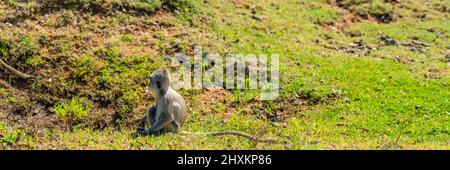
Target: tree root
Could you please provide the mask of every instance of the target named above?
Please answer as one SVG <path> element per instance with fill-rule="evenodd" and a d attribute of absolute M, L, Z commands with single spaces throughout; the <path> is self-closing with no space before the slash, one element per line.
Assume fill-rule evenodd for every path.
<path fill-rule="evenodd" d="M 13 74 L 14 75 L 22 79 L 36 78 L 34 77 L 36 76 L 29 75 L 25 73 L 19 71 L 7 64 L 1 59 L 0 60 L 0 67 L 2 67 Z"/>
<path fill-rule="evenodd" d="M 270 143 L 274 143 L 278 141 L 277 139 L 265 138 L 259 138 L 252 135 L 240 132 L 234 131 L 226 131 L 208 132 L 190 132 L 182 131 L 182 133 L 187 134 L 191 133 L 195 134 L 206 135 L 216 136 L 223 135 L 234 135 L 243 137 L 248 138 L 256 142 L 263 142 Z"/>

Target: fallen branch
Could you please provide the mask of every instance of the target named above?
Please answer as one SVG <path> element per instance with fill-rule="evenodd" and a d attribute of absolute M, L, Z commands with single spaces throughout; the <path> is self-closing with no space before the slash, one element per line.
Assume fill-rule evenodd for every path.
<path fill-rule="evenodd" d="M 278 141 L 277 139 L 265 138 L 259 138 L 252 135 L 240 132 L 234 131 L 226 131 L 208 132 L 192 132 L 182 131 L 182 133 L 191 133 L 203 135 L 219 136 L 220 135 L 234 135 L 243 137 L 248 138 L 256 142 L 261 142 L 274 143 Z"/>
<path fill-rule="evenodd" d="M 3 67 L 4 68 L 16 76 L 20 78 L 25 79 L 33 78 L 36 76 L 32 76 L 25 73 L 19 71 L 7 64 L 1 59 L 0 60 L 0 67 Z"/>

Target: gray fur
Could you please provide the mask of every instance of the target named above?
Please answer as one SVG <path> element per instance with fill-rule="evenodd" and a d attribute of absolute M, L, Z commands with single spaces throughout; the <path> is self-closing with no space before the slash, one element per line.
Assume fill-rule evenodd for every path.
<path fill-rule="evenodd" d="M 155 101 L 156 105 L 151 107 L 147 111 L 147 115 L 142 119 L 138 133 L 142 135 L 154 134 L 161 131 L 176 132 L 181 128 L 184 123 L 186 116 L 186 105 L 183 97 L 171 88 L 171 81 L 169 73 L 166 69 L 161 71 L 157 71 L 151 75 L 150 85 L 150 89 L 155 96 Z M 142 128 L 142 125 L 146 122 L 151 126 L 148 129 Z"/>

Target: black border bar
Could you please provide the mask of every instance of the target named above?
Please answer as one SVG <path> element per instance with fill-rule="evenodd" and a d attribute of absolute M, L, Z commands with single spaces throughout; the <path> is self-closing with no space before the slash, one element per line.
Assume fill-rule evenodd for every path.
<path fill-rule="evenodd" d="M 48 164 L 60 164 L 72 167 L 84 167 L 86 163 L 102 167 L 123 167 L 127 169 L 137 167 L 158 166 L 162 166 L 166 168 L 206 168 L 205 164 L 188 165 L 184 164 L 178 164 L 181 156 L 183 161 L 187 158 L 211 157 L 210 162 L 207 168 L 274 168 L 303 166 L 313 166 L 317 168 L 327 166 L 346 168 L 362 164 L 366 167 L 374 168 L 375 167 L 383 168 L 395 166 L 404 167 L 416 167 L 420 166 L 429 167 L 442 164 L 445 167 L 450 165 L 450 151 L 354 151 L 350 150 L 344 151 L 274 151 L 251 151 L 247 150 L 227 151 L 221 151 L 213 150 L 209 151 L 201 150 L 192 151 L 186 150 L 130 151 L 123 150 L 113 151 L 75 151 L 71 150 L 45 151 L 34 151 L 24 150 L 18 151 L 4 150 L 0 152 L 0 164 L 4 165 L 9 163 L 17 165 L 24 165 L 24 163 L 38 166 Z M 258 155 L 257 161 L 245 161 L 245 158 L 249 159 L 257 157 L 250 155 Z M 222 164 L 225 158 L 235 158 L 230 162 L 224 162 L 228 164 Z M 262 161 L 258 158 L 265 158 L 270 159 Z"/>

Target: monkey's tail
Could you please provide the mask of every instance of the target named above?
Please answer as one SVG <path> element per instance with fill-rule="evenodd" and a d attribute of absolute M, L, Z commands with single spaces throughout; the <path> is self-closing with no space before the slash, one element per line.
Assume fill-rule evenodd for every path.
<path fill-rule="evenodd" d="M 226 131 L 208 132 L 191 132 L 183 131 L 181 132 L 186 134 L 190 133 L 192 134 L 207 135 L 215 136 L 224 135 L 234 135 L 243 137 L 248 138 L 256 142 L 263 142 L 270 143 L 274 143 L 278 141 L 277 139 L 267 138 L 259 138 L 257 137 L 246 133 L 234 131 Z"/>

